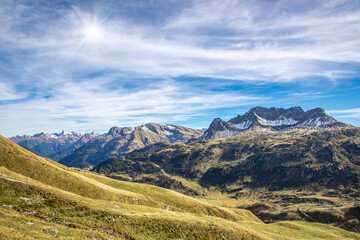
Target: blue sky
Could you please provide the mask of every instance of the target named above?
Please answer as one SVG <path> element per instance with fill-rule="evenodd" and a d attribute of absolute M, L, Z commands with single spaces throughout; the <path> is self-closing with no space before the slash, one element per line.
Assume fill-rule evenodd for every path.
<path fill-rule="evenodd" d="M 195 128 L 207 127 L 215 116 L 227 120 L 256 106 L 273 107 L 284 107 L 301 106 L 305 110 L 321 106 L 329 114 L 341 121 L 360 127 L 360 0 L 333 0 L 273 1 L 249 0 L 204 0 L 194 1 L 180 0 L 156 1 L 152 0 L 94 1 L 63 1 L 7 0 L 0 4 L 0 133 L 8 137 L 19 134 L 33 134 L 39 132 L 58 132 L 62 130 L 84 132 L 95 131 L 104 132 L 113 126 L 134 126 L 150 122 L 165 124 L 178 124 Z"/>

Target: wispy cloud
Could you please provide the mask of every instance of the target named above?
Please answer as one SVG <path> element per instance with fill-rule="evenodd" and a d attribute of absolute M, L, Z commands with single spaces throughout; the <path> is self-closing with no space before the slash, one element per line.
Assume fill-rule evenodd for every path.
<path fill-rule="evenodd" d="M 51 22 L 49 28 L 38 27 L 43 31 L 40 36 L 14 34 L 11 26 L 8 41 L 17 48 L 35 51 L 36 65 L 41 64 L 41 59 L 76 64 L 81 67 L 95 66 L 129 71 L 147 75 L 172 77 L 182 75 L 214 76 L 220 78 L 231 78 L 241 80 L 293 81 L 300 77 L 315 75 L 339 79 L 343 74 L 356 74 L 356 71 L 343 70 L 341 62 L 360 62 L 360 43 L 358 32 L 353 30 L 360 28 L 360 6 L 354 2 L 334 1 L 320 2 L 305 1 L 297 6 L 289 6 L 288 1 L 278 1 L 272 4 L 260 1 L 195 1 L 193 5 L 185 9 L 162 25 L 150 26 L 142 24 L 135 25 L 124 20 L 110 18 L 101 23 L 101 16 L 98 20 L 102 30 L 97 43 L 84 41 L 84 27 L 94 20 L 94 16 L 77 7 L 67 9 L 59 22 Z M 329 69 L 326 62 L 338 62 Z M 13 23 L 18 23 L 20 19 L 11 19 Z M 297 12 L 296 7 L 305 9 Z M 347 5 L 354 5 L 358 7 L 351 8 Z M 47 65 L 45 60 L 42 64 Z"/>
<path fill-rule="evenodd" d="M 10 85 L 3 82 L 0 82 L 0 101 L 5 101 L 16 100 L 21 99 L 27 97 L 23 94 L 19 93 L 15 90 L 13 86 Z"/>
<path fill-rule="evenodd" d="M 239 106 L 266 101 L 266 98 L 261 98 L 257 96 L 245 95 L 240 95 L 236 92 L 224 93 L 211 93 L 203 92 L 199 89 L 192 89 L 187 86 L 176 84 L 173 80 L 169 80 L 159 83 L 151 84 L 143 88 L 130 91 L 126 89 L 119 88 L 110 90 L 100 82 L 96 80 L 90 81 L 78 82 L 69 82 L 58 88 L 54 89 L 54 96 L 47 98 L 35 98 L 30 101 L 20 104 L 9 104 L 2 107 L 2 112 L 6 117 L 0 120 L 0 124 L 7 124 L 9 132 L 22 129 L 29 129 L 33 132 L 48 130 L 49 131 L 56 131 L 56 123 L 61 123 L 62 127 L 70 130 L 75 128 L 79 129 L 79 123 L 81 123 L 82 130 L 95 129 L 100 129 L 104 131 L 114 125 L 133 126 L 149 122 L 168 123 L 187 120 L 194 116 L 206 115 L 209 110 L 218 108 Z M 13 120 L 9 125 L 9 119 Z M 31 109 L 31 113 L 29 116 L 29 109 Z"/>
<path fill-rule="evenodd" d="M 325 111 L 330 114 L 334 114 L 339 118 L 360 118 L 360 108 L 353 108 L 355 109 L 351 109 L 335 110 L 331 110 Z"/>
<path fill-rule="evenodd" d="M 242 91 L 238 84 L 250 84 L 254 86 L 264 84 L 289 84 L 294 83 L 308 88 L 300 89 L 294 99 L 315 99 L 329 95 L 327 89 L 344 83 L 359 75 L 360 49 L 360 3 L 354 0 L 304 1 L 291 2 L 286 0 L 270 1 L 221 0 L 171 1 L 160 3 L 145 0 L 133 2 L 103 1 L 84 2 L 52 1 L 5 1 L 0 8 L 0 62 L 0 97 L 1 125 L 5 126 L 8 133 L 44 130 L 59 125 L 74 129 L 97 129 L 117 124 L 136 124 L 148 121 L 167 122 L 191 119 L 212 109 L 230 108 L 265 103 L 270 100 L 284 103 L 284 97 L 267 94 L 253 90 Z M 89 29 L 96 25 L 95 36 L 89 37 Z M 197 85 L 197 81 L 203 81 L 202 88 Z M 316 89 L 307 89 L 316 84 Z M 193 78 L 189 82 L 182 78 Z M 17 102 L 7 100 L 23 100 Z"/>

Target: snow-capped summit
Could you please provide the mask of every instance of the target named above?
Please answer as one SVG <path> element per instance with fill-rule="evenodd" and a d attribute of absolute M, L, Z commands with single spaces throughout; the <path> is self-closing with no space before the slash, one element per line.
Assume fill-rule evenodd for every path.
<path fill-rule="evenodd" d="M 327 115 L 323 109 L 319 108 L 312 109 L 305 112 L 301 107 L 292 107 L 287 109 L 281 108 L 272 108 L 256 107 L 251 109 L 243 115 L 238 115 L 237 117 L 233 118 L 226 122 L 218 118 L 213 121 L 200 139 L 200 140 L 221 138 L 235 135 L 239 133 L 258 128 L 266 130 L 279 131 L 287 130 L 299 127 L 305 127 L 311 129 L 324 129 L 347 126 L 343 123 L 342 123 Z"/>

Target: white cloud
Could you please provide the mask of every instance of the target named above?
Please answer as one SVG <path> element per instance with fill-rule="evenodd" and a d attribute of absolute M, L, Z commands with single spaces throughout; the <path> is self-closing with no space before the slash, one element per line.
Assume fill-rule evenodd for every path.
<path fill-rule="evenodd" d="M 122 88 L 109 90 L 98 80 L 82 82 L 68 82 L 53 90 L 57 94 L 49 98 L 36 98 L 25 103 L 17 104 L 0 105 L 0 110 L 5 118 L 0 119 L 0 125 L 8 125 L 7 129 L 1 134 L 26 133 L 32 132 L 45 131 L 52 132 L 61 130 L 56 128 L 60 126 L 68 130 L 75 129 L 98 129 L 100 125 L 103 130 L 115 125 L 126 126 L 133 126 L 149 122 L 168 123 L 187 120 L 195 116 L 207 115 L 209 110 L 214 109 L 247 105 L 251 103 L 260 103 L 269 99 L 248 95 L 240 95 L 236 92 L 224 93 L 202 92 L 198 89 L 193 89 L 170 80 L 164 82 L 152 84 L 143 88 L 131 91 Z"/>
<path fill-rule="evenodd" d="M 353 108 L 355 109 L 349 109 L 335 110 L 331 110 L 325 111 L 330 114 L 334 114 L 339 118 L 360 118 L 360 108 Z"/>
<path fill-rule="evenodd" d="M 355 76 L 359 74 L 357 67 L 344 67 L 344 63 L 358 66 L 360 58 L 360 4 L 356 1 L 270 1 L 200 0 L 174 14 L 166 17 L 167 21 L 156 24 L 145 24 L 143 18 L 133 22 L 115 11 L 104 22 L 86 9 L 76 6 L 59 10 L 48 5 L 44 10 L 41 5 L 35 7 L 13 1 L 3 2 L 0 11 L 0 52 L 6 64 L 0 66 L 0 77 L 12 76 L 13 85 L 0 83 L 0 100 L 17 100 L 33 92 L 36 97 L 24 103 L 0 105 L 1 114 L 0 124 L 6 127 L 8 133 L 32 131 L 45 131 L 47 127 L 68 126 L 68 130 L 108 128 L 115 124 L 134 125 L 150 121 L 163 122 L 185 120 L 213 109 L 261 103 L 267 100 L 260 96 L 228 91 L 211 91 L 214 87 L 210 85 L 205 89 L 197 88 L 190 84 L 184 85 L 172 80 L 182 76 L 207 77 L 264 84 L 266 82 L 311 84 L 315 76 L 336 82 L 345 81 L 343 76 Z M 90 42 L 85 29 L 94 22 L 99 25 Z M 313 97 L 323 91 L 302 92 L 300 88 L 298 98 Z M 140 82 L 151 78 L 155 79 L 152 84 L 147 83 L 142 86 Z M 15 86 L 22 86 L 23 92 L 17 92 Z M 54 3 L 48 0 L 44 5 Z M 104 73 L 103 77 L 95 76 Z"/>
<path fill-rule="evenodd" d="M 21 99 L 27 97 L 23 94 L 17 93 L 17 92 L 14 88 L 14 87 L 9 84 L 2 82 L 0 82 L 0 101 L 4 101 L 15 100 Z"/>
<path fill-rule="evenodd" d="M 343 6 L 337 1 L 332 1 L 298 4 L 301 8 L 307 4 L 314 8 L 301 11 L 290 10 L 288 1 L 279 1 L 274 4 L 257 1 L 215 1 L 195 1 L 193 6 L 184 9 L 182 13 L 169 20 L 167 24 L 158 26 L 135 25 L 122 20 L 110 18 L 100 25 L 102 34 L 95 42 L 85 41 L 84 30 L 93 20 L 91 14 L 76 8 L 69 10 L 59 22 L 54 22 L 41 36 L 19 36 L 13 33 L 10 26 L 6 35 L 11 47 L 32 50 L 35 61 L 27 65 L 30 69 L 45 67 L 51 62 L 67 70 L 74 68 L 116 69 L 122 71 L 128 71 L 155 77 L 172 77 L 183 75 L 209 76 L 242 80 L 281 81 L 295 81 L 300 77 L 319 75 L 328 78 L 330 69 L 313 62 L 360 62 L 360 36 L 356 29 L 360 29 L 360 8 L 354 1 L 342 1 Z M 342 78 L 342 66 L 334 64 L 331 70 L 340 73 L 332 78 Z M 50 66 L 50 71 L 54 71 L 54 67 Z"/>

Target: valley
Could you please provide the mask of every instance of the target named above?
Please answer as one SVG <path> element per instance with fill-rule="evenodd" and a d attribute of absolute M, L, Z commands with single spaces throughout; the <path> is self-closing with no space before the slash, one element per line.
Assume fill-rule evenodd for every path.
<path fill-rule="evenodd" d="M 256 107 L 236 119 L 249 123 L 250 128 L 240 132 L 236 129 L 247 124 L 226 122 L 216 118 L 205 132 L 172 125 L 147 124 L 134 128 L 113 127 L 105 134 L 83 135 L 82 144 L 73 144 L 71 154 L 57 162 L 36 155 L 4 138 L 0 141 L 0 186 L 2 194 L 0 201 L 1 220 L 0 229 L 3 238 L 26 239 L 24 232 L 31 231 L 31 237 L 54 238 L 66 235 L 70 238 L 121 239 L 211 239 L 359 239 L 360 227 L 360 129 L 337 121 L 320 109 L 303 112 L 300 108 L 281 109 Z M 292 116 L 293 112 L 300 113 L 301 117 Z M 57 138 L 68 136 L 62 133 Z M 9 224 L 10 220 L 18 223 Z"/>

